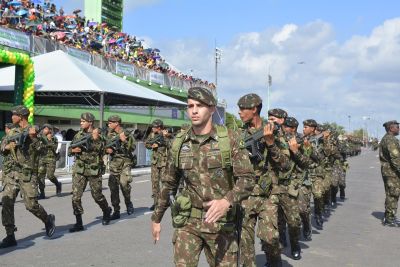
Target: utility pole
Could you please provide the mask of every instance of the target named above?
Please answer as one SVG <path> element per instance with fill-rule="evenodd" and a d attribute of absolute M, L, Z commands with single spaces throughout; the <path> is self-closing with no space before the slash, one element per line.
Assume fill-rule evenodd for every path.
<path fill-rule="evenodd" d="M 348 115 L 348 131 L 350 135 L 351 132 L 351 115 Z"/>
<path fill-rule="evenodd" d="M 267 111 L 270 110 L 270 92 L 272 84 L 272 76 L 270 74 L 270 66 L 268 66 L 268 70 L 267 85 Z"/>
<path fill-rule="evenodd" d="M 216 40 L 215 43 L 215 85 L 217 88 L 218 80 L 218 63 L 222 62 L 221 61 L 222 50 L 221 50 L 217 47 Z"/>

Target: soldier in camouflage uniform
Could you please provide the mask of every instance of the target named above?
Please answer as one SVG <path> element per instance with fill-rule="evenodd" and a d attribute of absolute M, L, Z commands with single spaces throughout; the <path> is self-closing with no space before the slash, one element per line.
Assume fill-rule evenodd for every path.
<path fill-rule="evenodd" d="M 346 177 L 346 173 L 349 167 L 348 161 L 347 160 L 349 148 L 349 145 L 346 137 L 341 136 L 340 134 L 338 138 L 339 144 L 339 153 L 340 151 L 342 157 L 341 168 L 339 171 L 339 182 L 338 180 L 340 194 L 340 198 L 343 202 L 345 199 Z"/>
<path fill-rule="evenodd" d="M 84 212 L 81 201 L 82 196 L 88 183 L 91 189 L 92 197 L 102 210 L 103 212 L 102 225 L 109 225 L 112 210 L 102 192 L 102 172 L 101 168 L 104 154 L 104 142 L 100 134 L 100 130 L 92 126 L 95 118 L 93 114 L 86 112 L 88 113 L 82 113 L 80 123 L 81 129 L 74 137 L 68 151 L 69 156 L 75 156 L 75 160 L 73 168 L 72 183 L 72 202 L 73 212 L 76 218 L 76 224 L 68 231 L 75 232 L 84 230 L 82 219 L 82 215 Z M 87 137 L 88 142 L 79 144 L 75 146 L 81 139 Z"/>
<path fill-rule="evenodd" d="M 315 156 L 311 157 L 314 162 L 309 166 L 308 171 L 309 177 L 312 182 L 312 191 L 314 202 L 314 216 L 316 224 L 317 229 L 322 230 L 323 228 L 323 223 L 322 214 L 324 207 L 324 201 L 323 197 L 324 191 L 324 169 L 322 163 L 325 158 L 322 151 L 322 143 L 323 135 L 316 135 L 315 133 L 317 126 L 317 122 L 311 118 L 307 120 L 303 121 L 303 133 L 305 137 L 311 145 Z"/>
<path fill-rule="evenodd" d="M 159 240 L 161 228 L 160 223 L 163 216 L 169 205 L 169 196 L 177 191 L 180 177 L 185 178 L 185 188 L 172 205 L 173 219 L 176 229 L 173 237 L 174 261 L 176 266 L 197 266 L 201 251 L 204 249 L 209 266 L 237 266 L 237 254 L 238 250 L 237 237 L 234 229 L 237 224 L 234 219 L 234 207 L 249 196 L 254 186 L 254 174 L 246 151 L 241 144 L 240 134 L 222 126 L 212 125 L 212 115 L 215 110 L 216 101 L 209 89 L 199 88 L 191 88 L 188 92 L 188 106 L 187 111 L 192 123 L 192 127 L 184 133 L 178 133 L 169 153 L 165 174 L 162 181 L 163 184 L 158 202 L 152 216 L 152 233 L 155 241 Z"/>
<path fill-rule="evenodd" d="M 53 127 L 49 124 L 44 124 L 42 128 L 42 132 L 39 136 L 40 144 L 39 160 L 38 175 L 38 183 L 40 192 L 39 199 L 45 199 L 45 180 L 46 176 L 56 187 L 56 194 L 61 194 L 62 189 L 62 185 L 54 175 L 56 167 L 56 151 L 58 146 L 58 142 L 57 138 L 53 134 Z"/>
<path fill-rule="evenodd" d="M 150 208 L 150 210 L 154 210 L 155 205 L 159 196 L 160 191 L 161 179 L 165 170 L 167 157 L 167 152 L 169 143 L 167 135 L 168 135 L 168 131 L 165 129 L 163 129 L 163 121 L 157 119 L 152 122 L 152 133 L 148 137 L 145 142 L 145 147 L 152 150 L 151 172 L 152 192 L 153 204 Z"/>
<path fill-rule="evenodd" d="M 7 153 L 3 155 L 2 169 L 2 173 L 0 177 L 0 182 L 2 183 L 2 187 L 4 187 L 4 178 L 2 177 L 5 177 L 11 173 L 12 169 L 12 158 L 10 153 Z M 2 148 L 4 148 L 6 144 L 6 137 L 11 130 L 15 128 L 15 125 L 11 123 L 6 123 L 5 126 L 5 136 L 1 139 L 0 146 Z M 2 205 L 2 202 L 0 198 L 0 205 Z"/>
<path fill-rule="evenodd" d="M 256 266 L 255 257 L 255 228 L 258 220 L 257 236 L 262 240 L 262 249 L 266 256 L 267 261 L 266 266 L 281 266 L 282 262 L 280 256 L 278 224 L 278 205 L 279 199 L 277 193 L 272 189 L 274 185 L 277 186 L 277 177 L 281 168 L 285 167 L 289 156 L 281 151 L 278 140 L 272 135 L 268 141 L 263 138 L 258 141 L 258 148 L 262 157 L 258 158 L 250 153 L 250 159 L 256 175 L 256 184 L 249 198 L 243 201 L 244 215 L 240 247 L 241 253 L 241 264 L 244 266 Z M 262 100 L 257 94 L 248 94 L 241 97 L 238 102 L 239 111 L 239 115 L 244 124 L 242 131 L 242 137 L 245 139 L 260 131 L 264 131 L 264 127 L 272 129 L 272 124 L 265 124 L 260 116 L 262 105 Z"/>
<path fill-rule="evenodd" d="M 135 140 L 130 134 L 125 131 L 121 125 L 121 118 L 117 115 L 113 115 L 108 118 L 109 133 L 108 131 L 106 146 L 106 152 L 111 157 L 109 165 L 110 169 L 110 175 L 108 183 L 111 194 L 111 201 L 114 211 L 111 217 L 111 220 L 120 219 L 120 206 L 119 187 L 121 188 L 127 209 L 128 216 L 134 212 L 134 208 L 131 199 L 131 187 L 132 177 L 131 172 L 133 156 L 132 153 L 136 148 Z"/>
<path fill-rule="evenodd" d="M 385 127 L 386 133 L 382 139 L 379 146 L 379 156 L 381 164 L 381 171 L 384 184 L 386 197 L 385 202 L 385 216 L 383 220 L 383 225 L 388 226 L 400 226 L 400 222 L 396 221 L 396 216 L 400 192 L 400 146 L 399 141 L 396 137 L 399 133 L 399 122 L 395 120 L 384 123 L 383 126 Z"/>
<path fill-rule="evenodd" d="M 286 134 L 292 159 L 293 159 L 296 165 L 292 173 L 292 180 L 290 188 L 293 196 L 297 196 L 300 217 L 303 225 L 303 236 L 306 241 L 311 241 L 312 230 L 311 223 L 311 206 L 310 206 L 312 191 L 312 184 L 310 179 L 308 176 L 308 169 L 313 162 L 310 158 L 312 154 L 312 148 L 310 143 L 301 135 L 297 133 L 298 121 L 292 117 L 287 117 L 283 125 L 283 129 Z"/>
<path fill-rule="evenodd" d="M 272 109 L 268 111 L 268 120 L 280 126 L 276 134 L 279 139 L 280 147 L 289 157 L 286 170 L 280 170 L 278 177 L 279 199 L 278 222 L 280 241 L 283 246 L 287 246 L 286 237 L 286 221 L 289 229 L 289 238 L 291 246 L 291 252 L 293 259 L 298 260 L 301 258 L 301 251 L 299 243 L 301 223 L 299 212 L 299 207 L 297 198 L 298 190 L 295 186 L 292 173 L 295 168 L 295 162 L 292 154 L 290 153 L 288 144 L 282 126 L 287 116 L 287 112 L 281 109 Z"/>
<path fill-rule="evenodd" d="M 29 110 L 23 106 L 18 106 L 12 109 L 12 122 L 20 127 L 12 129 L 8 134 L 1 148 L 1 153 L 6 157 L 11 157 L 10 168 L 4 177 L 3 184 L 3 193 L 2 200 L 3 204 L 2 211 L 2 223 L 5 228 L 7 235 L 0 244 L 0 248 L 4 248 L 17 245 L 14 233 L 16 231 L 14 213 L 14 205 L 18 190 L 21 190 L 25 207 L 45 224 L 46 233 L 50 238 L 55 230 L 55 216 L 47 213 L 37 200 L 37 174 L 36 169 L 38 149 L 39 149 L 36 129 L 28 124 Z M 17 140 L 11 139 L 20 133 L 24 137 Z"/>

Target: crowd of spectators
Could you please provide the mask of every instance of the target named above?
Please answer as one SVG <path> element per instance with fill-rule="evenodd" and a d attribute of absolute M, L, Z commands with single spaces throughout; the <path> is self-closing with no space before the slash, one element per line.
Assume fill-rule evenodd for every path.
<path fill-rule="evenodd" d="M 59 10 L 51 0 L 0 0 L 0 26 L 16 29 L 30 35 L 40 36 L 68 46 L 83 50 L 95 54 L 100 54 L 106 57 L 125 61 L 134 64 L 139 67 L 149 69 L 157 72 L 164 73 L 185 80 L 199 83 L 212 89 L 216 88 L 214 84 L 177 71 L 171 68 L 167 62 L 160 55 L 160 50 L 156 48 L 144 48 L 143 44 L 143 40 L 139 40 L 134 36 L 118 31 L 116 27 L 111 27 L 105 23 L 100 23 L 87 20 L 82 16 L 80 16 L 81 10 L 74 10 L 72 14 L 66 14 L 61 6 Z"/>

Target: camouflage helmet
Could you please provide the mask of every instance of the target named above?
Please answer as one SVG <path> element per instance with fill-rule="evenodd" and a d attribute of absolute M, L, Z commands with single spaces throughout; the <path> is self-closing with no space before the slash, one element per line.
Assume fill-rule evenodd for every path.
<path fill-rule="evenodd" d="M 329 130 L 329 127 L 325 125 L 319 124 L 318 123 L 316 130 L 320 132 L 327 131 Z"/>
<path fill-rule="evenodd" d="M 206 105 L 210 106 L 214 106 L 217 104 L 216 100 L 213 95 L 211 91 L 207 89 L 200 87 L 193 87 L 188 90 L 188 99 L 192 99 L 200 102 Z"/>
<path fill-rule="evenodd" d="M 93 122 L 95 119 L 95 118 L 93 114 L 89 112 L 86 112 L 81 114 L 81 119 L 82 119 L 89 122 Z"/>
<path fill-rule="evenodd" d="M 396 121 L 398 120 L 390 120 L 392 121 L 388 121 L 383 124 L 383 127 L 387 128 L 394 124 L 398 124 L 396 125 L 400 124 L 399 122 Z"/>
<path fill-rule="evenodd" d="M 313 127 L 317 127 L 318 126 L 317 122 L 313 119 L 308 119 L 303 121 L 303 126 Z"/>
<path fill-rule="evenodd" d="M 47 128 L 51 130 L 53 129 L 52 125 L 47 123 L 46 123 L 42 125 L 42 129 Z"/>
<path fill-rule="evenodd" d="M 112 115 L 108 117 L 108 122 L 117 122 L 121 123 L 121 117 L 118 115 Z"/>
<path fill-rule="evenodd" d="M 163 121 L 159 119 L 157 119 L 152 122 L 152 127 L 156 127 L 154 128 L 159 127 L 163 127 Z"/>
<path fill-rule="evenodd" d="M 237 104 L 239 108 L 250 109 L 251 109 L 260 105 L 261 103 L 262 105 L 262 99 L 256 94 L 250 93 L 252 94 L 247 94 L 243 96 L 239 99 Z"/>
<path fill-rule="evenodd" d="M 20 105 L 19 106 L 15 106 L 12 110 L 12 113 L 19 116 L 29 116 L 30 112 L 29 112 L 28 108 L 24 107 L 26 106 Z"/>
<path fill-rule="evenodd" d="M 299 124 L 297 120 L 293 117 L 286 117 L 285 121 L 284 121 L 283 125 L 291 128 L 297 128 Z"/>
<path fill-rule="evenodd" d="M 283 117 L 283 119 L 287 117 L 287 112 L 282 109 L 276 108 L 274 109 L 272 109 L 268 110 L 268 116 L 271 116 L 282 119 Z"/>

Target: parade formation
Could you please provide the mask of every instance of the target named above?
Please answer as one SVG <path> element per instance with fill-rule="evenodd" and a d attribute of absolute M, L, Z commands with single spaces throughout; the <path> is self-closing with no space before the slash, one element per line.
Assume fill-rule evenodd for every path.
<path fill-rule="evenodd" d="M 304 120 L 302 133 L 298 132 L 299 122 L 284 110 L 277 108 L 268 110 L 268 121 L 261 118 L 262 100 L 258 95 L 252 93 L 242 96 L 237 103 L 243 126 L 240 130 L 234 130 L 212 123 L 211 118 L 215 110 L 216 100 L 208 89 L 197 87 L 188 90 L 187 112 L 192 125 L 184 125 L 179 133 L 172 137 L 159 118 L 153 121 L 151 131 L 145 143 L 146 147 L 152 150 L 151 169 L 152 199 L 152 233 L 155 243 L 160 239 L 161 221 L 166 211 L 170 206 L 175 233 L 173 238 L 174 260 L 176 266 L 197 266 L 200 254 L 204 250 L 209 266 L 256 266 L 255 241 L 256 236 L 262 241 L 261 248 L 265 255 L 265 266 L 282 266 L 281 250 L 289 245 L 293 260 L 301 260 L 300 239 L 309 243 L 312 239 L 312 219 L 317 230 L 323 230 L 323 223 L 337 207 L 337 197 L 345 202 L 346 172 L 349 167 L 346 158 L 356 152 L 350 152 L 353 142 L 311 119 Z M 90 113 L 82 113 L 80 120 L 81 130 L 76 134 L 67 152 L 75 158 L 72 183 L 72 211 L 77 220 L 69 232 L 84 231 L 83 217 L 82 195 L 88 183 L 94 200 L 102 210 L 102 224 L 106 225 L 120 217 L 119 189 L 121 189 L 128 216 L 134 213 L 134 204 L 131 199 L 131 171 L 136 140 L 132 133 L 123 128 L 121 118 L 115 114 L 108 118 L 107 131 L 94 127 L 95 116 Z M 2 223 L 6 230 L 6 236 L 0 245 L 0 249 L 17 245 L 14 232 L 18 229 L 14 217 L 14 203 L 19 193 L 27 209 L 44 223 L 47 236 L 51 237 L 56 230 L 55 215 L 47 213 L 37 199 L 45 199 L 44 186 L 46 177 L 55 185 L 57 194 L 61 193 L 62 185 L 54 175 L 57 142 L 51 125 L 45 124 L 40 127 L 28 123 L 29 110 L 23 106 L 17 106 L 12 109 L 12 123 L 6 124 L 6 135 L 1 142 L 1 152 L 4 158 L 2 176 Z M 390 120 L 384 124 L 387 133 L 378 146 L 386 195 L 384 225 L 392 227 L 400 226 L 396 216 L 399 193 L 399 142 L 395 137 L 399 132 L 399 122 Z M 111 194 L 111 207 L 102 191 L 102 176 L 106 169 L 104 155 L 108 155 L 110 175 L 108 181 Z"/>

